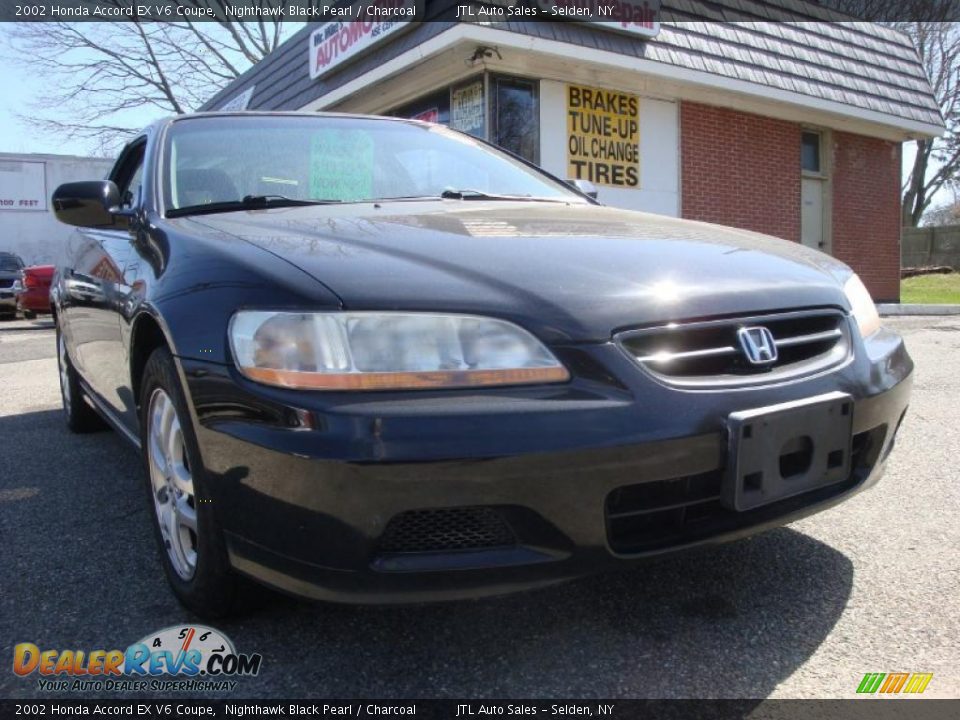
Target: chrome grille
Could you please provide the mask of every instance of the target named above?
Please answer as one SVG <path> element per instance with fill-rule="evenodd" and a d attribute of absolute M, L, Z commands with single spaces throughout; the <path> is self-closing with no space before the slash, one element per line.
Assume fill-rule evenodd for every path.
<path fill-rule="evenodd" d="M 733 386 L 776 382 L 795 377 L 814 374 L 838 366 L 850 357 L 849 323 L 844 313 L 836 310 L 816 310 L 731 318 L 684 323 L 678 323 L 620 333 L 614 339 L 641 367 L 667 383 L 692 387 Z M 737 334 L 742 328 L 765 327 L 772 336 L 777 356 L 774 361 L 755 363 L 750 360 Z"/>

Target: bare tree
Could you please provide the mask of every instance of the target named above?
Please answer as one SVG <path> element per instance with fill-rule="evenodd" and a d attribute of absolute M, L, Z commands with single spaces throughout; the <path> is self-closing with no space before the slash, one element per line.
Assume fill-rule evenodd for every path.
<path fill-rule="evenodd" d="M 946 187 L 960 188 L 960 21 L 960 4 L 953 0 L 820 0 L 820 4 L 860 19 L 881 22 L 903 32 L 911 38 L 930 81 L 946 126 L 944 137 L 916 140 L 916 153 L 907 179 L 902 188 L 902 225 L 914 227 L 918 226 L 937 192 Z"/>
<path fill-rule="evenodd" d="M 951 225 L 960 225 L 960 204 L 955 200 L 934 208 L 930 208 L 924 215 L 922 221 L 922 225 L 926 227 L 933 227 Z"/>
<path fill-rule="evenodd" d="M 42 131 L 90 141 L 93 150 L 110 151 L 139 129 L 145 110 L 158 116 L 193 111 L 225 85 L 275 49 L 299 24 L 284 22 L 277 18 L 243 22 L 231 21 L 225 13 L 223 0 L 181 0 L 180 5 L 213 8 L 217 20 L 142 20 L 132 17 L 110 22 L 44 22 L 11 24 L 7 33 L 13 56 L 28 72 L 45 80 L 27 120 Z M 96 4 L 123 8 L 135 6 L 138 0 L 100 0 Z M 258 0 L 257 5 L 284 8 L 289 0 Z"/>
<path fill-rule="evenodd" d="M 926 69 L 946 124 L 945 135 L 940 138 L 917 140 L 915 158 L 903 190 L 902 211 L 902 222 L 904 226 L 918 227 L 934 196 L 940 189 L 958 184 L 960 169 L 960 24 L 953 22 L 918 22 L 897 23 L 899 28 L 910 36 Z"/>

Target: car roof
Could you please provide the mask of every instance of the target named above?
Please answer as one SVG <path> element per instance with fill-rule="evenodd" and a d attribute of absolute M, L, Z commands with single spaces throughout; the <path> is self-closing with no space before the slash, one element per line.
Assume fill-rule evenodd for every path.
<path fill-rule="evenodd" d="M 434 124 L 408 118 L 354 113 L 303 111 L 266 111 L 255 110 L 251 111 L 211 111 L 188 113 L 168 117 L 151 124 L 148 129 L 156 128 L 187 120 L 203 118 L 232 117 L 255 117 L 259 116 L 272 117 L 318 117 L 358 119 L 380 121 L 390 123 L 399 123 L 426 127 Z"/>

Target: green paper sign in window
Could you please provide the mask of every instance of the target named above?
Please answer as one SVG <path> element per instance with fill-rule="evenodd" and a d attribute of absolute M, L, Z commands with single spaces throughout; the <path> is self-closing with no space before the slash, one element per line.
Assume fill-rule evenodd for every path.
<path fill-rule="evenodd" d="M 374 165 L 374 146 L 372 138 L 366 131 L 343 129 L 325 129 L 312 136 L 310 150 L 310 198 L 349 201 L 369 199 L 373 197 Z"/>

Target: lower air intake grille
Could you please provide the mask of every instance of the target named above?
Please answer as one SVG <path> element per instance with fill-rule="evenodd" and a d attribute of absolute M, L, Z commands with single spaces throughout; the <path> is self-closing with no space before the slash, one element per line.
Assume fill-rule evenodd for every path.
<path fill-rule="evenodd" d="M 848 320 L 841 311 L 824 309 L 681 323 L 624 332 L 617 335 L 616 340 L 646 371 L 670 384 L 691 387 L 731 386 L 777 382 L 789 378 L 817 373 L 838 365 L 850 356 Z M 751 361 L 740 331 L 761 331 L 769 340 L 768 353 Z"/>
<path fill-rule="evenodd" d="M 379 551 L 385 553 L 441 552 L 515 546 L 516 542 L 515 534 L 494 508 L 479 507 L 475 508 L 448 508 L 415 510 L 401 513 L 391 519 L 380 540 Z"/>

